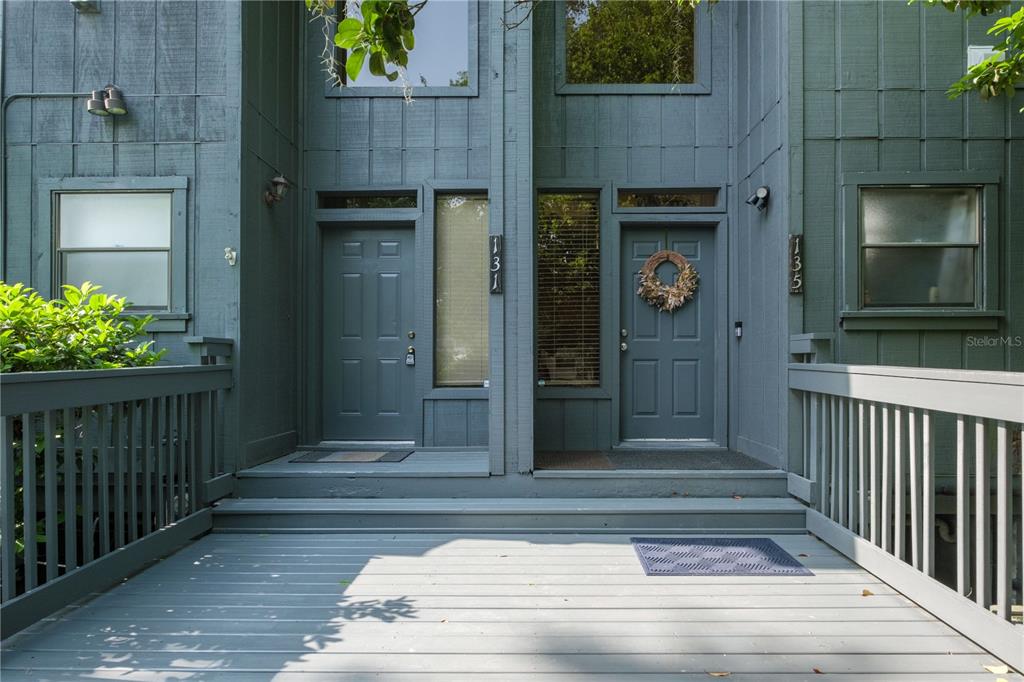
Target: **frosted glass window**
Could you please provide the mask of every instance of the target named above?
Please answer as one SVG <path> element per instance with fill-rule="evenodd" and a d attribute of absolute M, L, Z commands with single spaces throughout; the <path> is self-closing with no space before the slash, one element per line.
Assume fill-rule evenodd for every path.
<path fill-rule="evenodd" d="M 131 309 L 166 310 L 170 308 L 170 269 L 172 226 L 172 192 L 59 192 L 57 196 L 57 246 L 59 262 L 60 284 L 73 284 L 78 286 L 87 281 L 100 285 L 104 293 L 126 297 Z"/>
<path fill-rule="evenodd" d="M 166 308 L 168 303 L 168 253 L 155 251 L 143 252 L 121 251 L 79 251 L 64 253 L 64 282 L 78 285 L 87 280 L 103 287 L 102 292 L 123 296 L 136 308 Z"/>
<path fill-rule="evenodd" d="M 979 191 L 972 187 L 937 188 L 933 187 L 915 188 L 865 188 L 861 190 L 863 233 L 864 243 L 977 243 L 979 231 Z"/>
<path fill-rule="evenodd" d="M 437 197 L 435 228 L 435 385 L 439 387 L 463 387 L 482 386 L 489 375 L 488 340 L 488 199 L 482 196 L 445 195 Z"/>
<path fill-rule="evenodd" d="M 974 307 L 977 300 L 977 262 L 980 239 L 980 190 L 975 187 L 865 187 L 860 190 L 861 238 L 861 299 L 864 307 Z"/>
<path fill-rule="evenodd" d="M 65 248 L 169 248 L 171 231 L 171 193 L 64 193 L 60 195 L 60 247 Z"/>

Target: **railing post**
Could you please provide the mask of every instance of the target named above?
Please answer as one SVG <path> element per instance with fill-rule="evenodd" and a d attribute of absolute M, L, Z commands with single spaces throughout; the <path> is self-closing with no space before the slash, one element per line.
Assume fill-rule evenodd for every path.
<path fill-rule="evenodd" d="M 16 558 L 15 517 L 15 451 L 13 443 L 14 433 L 14 417 L 6 416 L 0 422 L 0 457 L 0 530 L 0 599 L 7 602 L 15 593 Z"/>

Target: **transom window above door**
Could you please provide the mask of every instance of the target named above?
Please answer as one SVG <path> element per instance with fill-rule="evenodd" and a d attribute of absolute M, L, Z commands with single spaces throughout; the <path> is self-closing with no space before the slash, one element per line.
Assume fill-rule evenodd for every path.
<path fill-rule="evenodd" d="M 556 89 L 559 94 L 625 92 L 671 92 L 695 94 L 708 92 L 710 53 L 707 9 L 695 9 L 688 4 L 662 0 L 560 0 L 556 5 Z"/>

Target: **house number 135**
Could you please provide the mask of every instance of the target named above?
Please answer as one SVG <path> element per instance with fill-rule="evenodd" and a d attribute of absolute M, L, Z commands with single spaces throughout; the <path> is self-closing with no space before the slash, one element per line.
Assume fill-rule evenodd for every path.
<path fill-rule="evenodd" d="M 789 281 L 789 292 L 792 294 L 798 294 L 803 293 L 803 273 L 802 250 L 802 235 L 795 235 L 791 234 L 789 237 L 789 264 L 790 268 Z"/>
<path fill-rule="evenodd" d="M 503 254 L 503 239 L 501 235 L 490 235 L 489 240 L 489 290 L 491 294 L 498 294 L 502 292 Z"/>

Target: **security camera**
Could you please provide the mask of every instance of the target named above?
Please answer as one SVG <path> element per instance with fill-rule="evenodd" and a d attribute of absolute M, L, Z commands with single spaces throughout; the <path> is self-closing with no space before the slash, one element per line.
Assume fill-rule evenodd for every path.
<path fill-rule="evenodd" d="M 760 211 L 766 210 L 768 203 L 768 199 L 770 195 L 770 191 L 768 187 L 764 186 L 759 186 L 745 201 L 745 203 L 755 207 Z"/>

